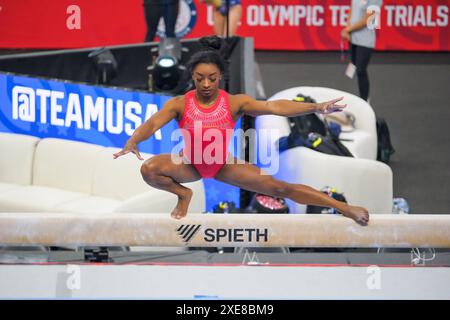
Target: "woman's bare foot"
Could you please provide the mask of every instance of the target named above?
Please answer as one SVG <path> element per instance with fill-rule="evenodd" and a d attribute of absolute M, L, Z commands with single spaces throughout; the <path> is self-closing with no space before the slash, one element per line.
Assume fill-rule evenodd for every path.
<path fill-rule="evenodd" d="M 180 219 L 184 218 L 187 214 L 188 208 L 193 194 L 192 190 L 188 189 L 185 195 L 181 196 L 178 197 L 178 202 L 171 214 L 171 217 L 175 219 Z"/>
<path fill-rule="evenodd" d="M 369 214 L 366 208 L 355 206 L 347 205 L 344 211 L 339 211 L 345 216 L 352 219 L 359 224 L 364 226 L 368 224 L 369 220 Z"/>

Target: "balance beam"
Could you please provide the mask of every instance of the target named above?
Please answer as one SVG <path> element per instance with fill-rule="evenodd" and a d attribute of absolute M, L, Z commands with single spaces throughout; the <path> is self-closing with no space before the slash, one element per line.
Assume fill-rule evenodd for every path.
<path fill-rule="evenodd" d="M 300 247 L 397 248 L 450 248 L 450 215 L 371 215 L 369 226 L 360 226 L 350 219 L 337 215 L 269 214 L 192 214 L 181 220 L 175 220 L 168 214 L 132 214 L 126 213 L 104 214 L 36 213 L 0 213 L 0 245 L 91 246 L 164 246 L 223 247 Z"/>

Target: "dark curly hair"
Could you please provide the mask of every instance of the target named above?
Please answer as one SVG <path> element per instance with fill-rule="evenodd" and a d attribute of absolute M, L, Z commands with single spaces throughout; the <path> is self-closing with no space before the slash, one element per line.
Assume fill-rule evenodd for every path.
<path fill-rule="evenodd" d="M 203 37 L 199 39 L 199 42 L 203 48 L 199 51 L 194 54 L 190 59 L 187 66 L 190 74 L 191 74 L 196 66 L 201 63 L 209 64 L 213 64 L 217 66 L 221 73 L 225 73 L 225 63 L 222 57 L 221 53 L 225 48 L 226 45 L 222 39 L 216 36 L 209 36 L 207 37 Z"/>

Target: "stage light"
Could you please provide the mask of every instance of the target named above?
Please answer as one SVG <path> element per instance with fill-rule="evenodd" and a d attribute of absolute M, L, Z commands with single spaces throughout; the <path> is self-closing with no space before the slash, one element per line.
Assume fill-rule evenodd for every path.
<path fill-rule="evenodd" d="M 87 56 L 92 59 L 95 64 L 97 71 L 97 78 L 96 83 L 106 85 L 104 84 L 109 84 L 112 79 L 117 75 L 118 64 L 113 54 L 110 50 L 105 48 L 101 48 L 94 51 Z"/>
<path fill-rule="evenodd" d="M 162 57 L 164 58 L 160 58 L 158 62 L 157 60 L 157 65 L 158 63 L 161 67 L 168 68 L 175 66 L 176 62 L 175 59 L 168 57 Z"/>
<path fill-rule="evenodd" d="M 183 72 L 185 71 L 185 67 L 181 65 L 181 58 L 183 49 L 180 42 L 177 38 L 163 38 L 160 42 L 157 51 L 157 56 L 153 63 L 154 64 L 147 68 L 149 72 L 149 91 L 176 93 L 179 87 L 179 83 Z"/>

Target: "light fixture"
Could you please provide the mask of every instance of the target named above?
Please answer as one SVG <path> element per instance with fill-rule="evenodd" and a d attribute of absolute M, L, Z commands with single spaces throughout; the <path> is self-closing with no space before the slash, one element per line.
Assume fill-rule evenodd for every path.
<path fill-rule="evenodd" d="M 177 91 L 182 73 L 186 68 L 181 65 L 181 58 L 183 49 L 180 42 L 177 38 L 162 38 L 157 49 L 157 56 L 152 65 L 147 68 L 149 72 L 149 90 L 155 92 L 169 92 L 174 93 Z"/>
<path fill-rule="evenodd" d="M 109 84 L 112 79 L 117 75 L 118 64 L 112 52 L 108 49 L 104 48 L 100 48 L 90 53 L 88 57 L 92 59 L 95 64 L 97 71 L 97 78 L 96 83 L 106 85 L 104 84 Z"/>

